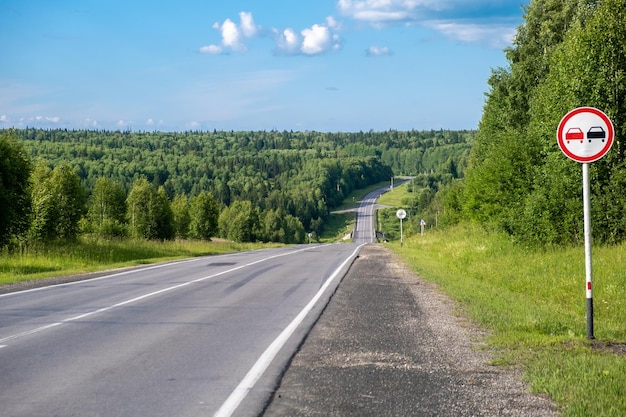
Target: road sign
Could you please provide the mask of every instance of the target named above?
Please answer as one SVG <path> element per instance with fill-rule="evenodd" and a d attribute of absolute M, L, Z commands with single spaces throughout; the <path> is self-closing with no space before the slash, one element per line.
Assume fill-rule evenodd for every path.
<path fill-rule="evenodd" d="M 557 131 L 557 141 L 560 148 L 567 157 L 579 163 L 590 163 L 596 161 L 605 156 L 612 146 L 614 138 L 614 129 L 611 121 L 606 114 L 596 108 L 588 107 L 581 107 L 571 111 L 565 115 L 559 124 Z"/>
<path fill-rule="evenodd" d="M 586 291 L 587 331 L 587 338 L 594 339 L 592 279 L 592 247 L 591 222 L 589 163 L 594 162 L 605 156 L 610 149 L 614 139 L 614 129 L 611 121 L 606 114 L 596 108 L 588 107 L 580 107 L 567 113 L 560 122 L 557 131 L 557 141 L 560 148 L 567 157 L 582 164 L 583 178 L 583 219 L 584 223 Z"/>

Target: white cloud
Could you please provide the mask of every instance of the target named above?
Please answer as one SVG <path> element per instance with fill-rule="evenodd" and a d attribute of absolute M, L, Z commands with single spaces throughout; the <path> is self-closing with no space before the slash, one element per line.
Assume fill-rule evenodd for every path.
<path fill-rule="evenodd" d="M 370 46 L 365 53 L 369 56 L 384 56 L 391 55 L 391 50 L 387 47 Z"/>
<path fill-rule="evenodd" d="M 223 51 L 222 47 L 221 47 L 217 45 L 208 45 L 200 48 L 200 52 L 202 53 L 216 55 L 221 54 Z"/>
<path fill-rule="evenodd" d="M 333 33 L 330 26 L 315 24 L 309 28 L 305 28 L 298 33 L 292 28 L 287 28 L 281 32 L 276 29 L 273 30 L 275 43 L 277 47 L 275 51 L 279 54 L 295 55 L 299 54 L 310 55 L 318 55 L 333 50 L 339 49 L 339 36 Z M 330 22 L 333 26 L 338 24 L 331 18 L 327 18 L 327 22 Z"/>
<path fill-rule="evenodd" d="M 463 42 L 471 43 L 476 42 L 487 42 L 491 47 L 500 48 L 510 45 L 515 35 L 516 28 L 497 24 L 489 25 L 487 24 L 483 25 L 467 23 L 462 23 L 450 21 L 434 21 L 426 23 L 427 25 L 444 34 L 450 38 Z"/>
<path fill-rule="evenodd" d="M 362 0 L 358 1 L 348 0 L 339 0 L 337 6 L 341 13 L 354 19 L 375 23 L 394 22 L 412 19 L 414 10 L 419 6 L 430 5 L 432 1 L 414 1 L 392 0 Z"/>
<path fill-rule="evenodd" d="M 419 25 L 431 28 L 453 39 L 465 42 L 483 42 L 499 48 L 510 44 L 518 24 L 517 17 L 521 7 L 506 0 L 337 0 L 337 8 L 339 13 L 358 22 L 363 22 L 378 28 L 396 24 Z"/>
<path fill-rule="evenodd" d="M 328 16 L 326 19 L 326 27 L 327 25 L 330 29 L 337 30 L 341 30 L 341 24 L 338 22 L 336 20 L 333 16 Z"/>
<path fill-rule="evenodd" d="M 311 28 L 305 29 L 301 31 L 303 38 L 301 49 L 302 53 L 309 55 L 319 54 L 330 50 L 333 46 L 333 37 L 330 31 L 327 27 L 315 24 Z"/>
<path fill-rule="evenodd" d="M 200 47 L 200 53 L 217 55 L 230 50 L 237 52 L 244 52 L 248 49 L 244 42 L 245 38 L 252 38 L 256 36 L 261 32 L 261 28 L 254 23 L 252 13 L 242 12 L 239 13 L 240 22 L 239 25 L 228 18 L 221 23 L 217 22 L 213 24 L 212 28 L 220 32 L 221 36 L 221 45 L 212 44 Z"/>
<path fill-rule="evenodd" d="M 4 114 L 0 115 L 0 122 L 7 123 L 11 122 L 10 121 L 8 117 Z"/>
<path fill-rule="evenodd" d="M 229 19 L 226 19 L 220 28 L 221 33 L 222 37 L 222 44 L 226 47 L 236 51 L 241 51 L 246 50 L 245 45 L 241 43 L 241 33 L 237 25 Z"/>
<path fill-rule="evenodd" d="M 287 28 L 278 36 L 276 42 L 277 42 L 278 50 L 284 53 L 291 54 L 295 54 L 299 52 L 301 47 L 301 39 L 299 35 L 291 28 Z"/>
<path fill-rule="evenodd" d="M 298 32 L 292 28 L 264 30 L 254 22 L 252 12 L 239 12 L 240 23 L 237 24 L 228 18 L 221 22 L 214 23 L 212 28 L 220 32 L 221 38 L 220 44 L 211 44 L 200 47 L 199 51 L 204 54 L 218 55 L 230 52 L 244 52 L 248 49 L 245 40 L 253 38 L 271 35 L 276 43 L 276 53 L 281 54 L 294 55 L 298 54 L 311 55 L 317 55 L 339 48 L 339 36 L 333 32 L 342 29 L 340 24 L 333 16 L 328 16 L 325 20 L 325 24 L 315 24 Z"/>
<path fill-rule="evenodd" d="M 253 18 L 252 13 L 247 13 L 242 11 L 239 15 L 241 23 L 240 27 L 244 35 L 249 38 L 256 36 L 260 29 L 255 25 Z"/>

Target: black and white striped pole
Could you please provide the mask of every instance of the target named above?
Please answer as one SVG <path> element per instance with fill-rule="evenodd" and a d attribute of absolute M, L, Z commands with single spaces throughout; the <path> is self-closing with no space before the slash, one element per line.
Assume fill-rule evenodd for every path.
<path fill-rule="evenodd" d="M 614 138 L 614 126 L 606 114 L 599 110 L 591 107 L 580 107 L 567 113 L 560 122 L 557 131 L 557 141 L 560 148 L 567 157 L 582 164 L 583 190 L 584 231 L 585 247 L 585 265 L 586 317 L 587 325 L 586 334 L 588 339 L 594 339 L 592 267 L 592 241 L 590 191 L 589 164 L 602 158 L 611 148 Z"/>

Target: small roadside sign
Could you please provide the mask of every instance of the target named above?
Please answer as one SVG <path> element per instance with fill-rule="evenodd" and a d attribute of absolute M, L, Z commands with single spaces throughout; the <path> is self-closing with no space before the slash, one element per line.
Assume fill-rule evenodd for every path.
<path fill-rule="evenodd" d="M 406 212 L 404 209 L 399 209 L 398 211 L 397 209 L 396 215 L 400 220 L 400 240 L 401 248 L 403 245 L 403 219 L 406 218 L 407 213 Z"/>
<path fill-rule="evenodd" d="M 611 121 L 606 114 L 596 108 L 588 107 L 581 107 L 568 112 L 563 118 L 559 124 L 557 131 L 557 142 L 562 152 L 569 158 L 580 163 L 589 163 L 594 162 L 602 158 L 610 149 L 613 143 L 614 137 L 614 129 Z"/>

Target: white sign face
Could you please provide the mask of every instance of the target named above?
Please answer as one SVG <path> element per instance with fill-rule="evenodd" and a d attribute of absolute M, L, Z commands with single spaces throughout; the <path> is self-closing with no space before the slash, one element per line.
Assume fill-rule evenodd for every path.
<path fill-rule="evenodd" d="M 614 137 L 614 129 L 612 123 L 606 114 L 597 109 L 589 107 L 582 107 L 573 110 L 566 114 L 561 121 L 557 130 L 557 141 L 560 148 L 567 157 L 577 162 L 584 163 L 588 163 L 596 161 L 603 157 L 610 149 L 612 145 Z"/>
<path fill-rule="evenodd" d="M 402 209 L 399 209 L 396 214 L 398 218 L 402 220 L 403 219 L 406 217 L 406 211 Z"/>

